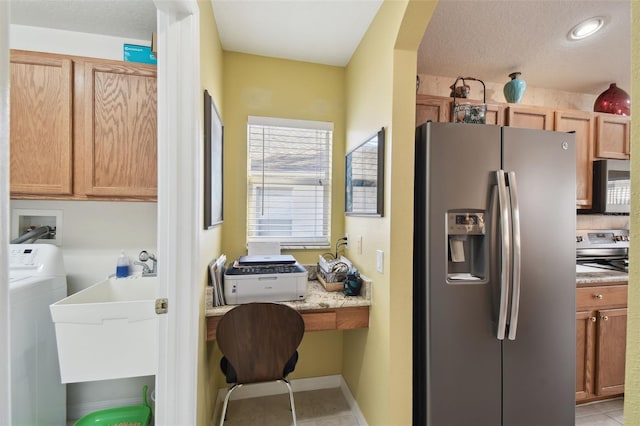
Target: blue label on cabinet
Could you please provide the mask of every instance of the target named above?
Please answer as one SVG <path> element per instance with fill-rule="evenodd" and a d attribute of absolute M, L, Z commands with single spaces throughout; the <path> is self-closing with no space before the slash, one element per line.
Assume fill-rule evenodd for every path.
<path fill-rule="evenodd" d="M 130 62 L 134 62 L 150 64 L 157 65 L 157 60 L 155 56 L 151 51 L 151 47 L 128 44 L 124 44 L 124 60 Z"/>

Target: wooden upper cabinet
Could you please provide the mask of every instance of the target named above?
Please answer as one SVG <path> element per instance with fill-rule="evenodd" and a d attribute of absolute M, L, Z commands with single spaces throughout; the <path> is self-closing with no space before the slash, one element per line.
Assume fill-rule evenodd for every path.
<path fill-rule="evenodd" d="M 157 122 L 156 101 L 157 97 L 156 70 L 154 66 L 141 64 L 87 61 L 84 65 L 84 127 L 83 131 L 84 157 L 84 190 L 87 195 L 153 198 L 157 192 Z"/>
<path fill-rule="evenodd" d="M 446 122 L 450 121 L 451 99 L 447 98 L 424 95 L 416 95 L 416 127 L 420 126 L 428 121 L 437 122 Z"/>
<path fill-rule="evenodd" d="M 585 111 L 555 111 L 555 131 L 566 132 L 574 131 L 576 139 L 576 208 L 590 208 L 592 205 L 592 183 L 593 167 L 592 167 L 594 147 L 594 118 L 593 113 Z"/>
<path fill-rule="evenodd" d="M 553 130 L 553 121 L 554 117 L 553 110 L 545 107 L 536 107 L 517 105 L 509 105 L 507 108 L 506 126 L 546 130 Z"/>
<path fill-rule="evenodd" d="M 486 119 L 486 124 L 503 125 L 504 121 L 504 109 L 502 105 L 498 104 L 487 104 Z"/>
<path fill-rule="evenodd" d="M 630 159 L 630 117 L 610 114 L 598 113 L 596 116 L 596 157 L 600 158 L 623 159 Z"/>
<path fill-rule="evenodd" d="M 72 193 L 73 114 L 72 92 L 73 76 L 72 61 L 58 56 L 39 53 L 13 50 L 10 55 L 10 194 L 37 195 L 67 195 Z"/>

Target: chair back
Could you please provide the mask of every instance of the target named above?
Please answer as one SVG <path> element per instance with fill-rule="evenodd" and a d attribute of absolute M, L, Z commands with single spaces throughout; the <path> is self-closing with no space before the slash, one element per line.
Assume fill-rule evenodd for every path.
<path fill-rule="evenodd" d="M 237 383 L 243 384 L 263 382 L 282 379 L 285 365 L 295 352 L 301 341 L 304 333 L 304 322 L 300 314 L 294 309 L 282 304 L 270 303 L 251 303 L 240 305 L 226 313 L 219 322 L 216 333 L 218 345 L 223 354 L 236 371 Z"/>

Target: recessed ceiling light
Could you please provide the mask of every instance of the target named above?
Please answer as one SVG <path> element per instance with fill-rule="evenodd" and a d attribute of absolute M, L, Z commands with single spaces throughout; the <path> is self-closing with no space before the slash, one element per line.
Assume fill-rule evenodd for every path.
<path fill-rule="evenodd" d="M 604 24 L 604 17 L 593 17 L 582 22 L 573 27 L 569 33 L 568 36 L 570 40 L 578 40 L 583 39 L 590 36 L 594 34 L 602 28 Z"/>

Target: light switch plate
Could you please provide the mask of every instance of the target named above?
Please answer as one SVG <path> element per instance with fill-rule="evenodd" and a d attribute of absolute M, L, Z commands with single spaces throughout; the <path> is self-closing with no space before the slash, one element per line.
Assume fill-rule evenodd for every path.
<path fill-rule="evenodd" d="M 383 251 L 381 250 L 376 250 L 376 259 L 377 267 L 376 265 L 377 272 L 382 273 L 383 271 L 383 256 L 384 258 Z"/>

